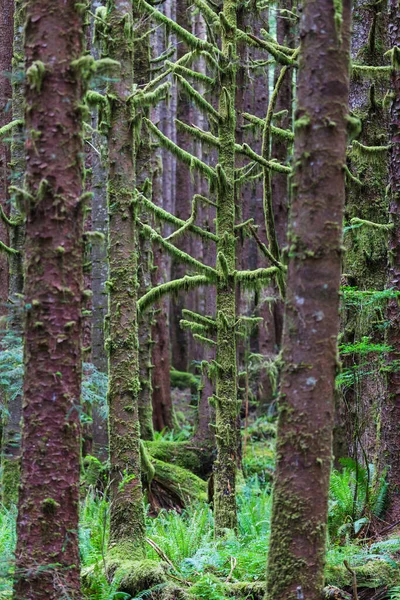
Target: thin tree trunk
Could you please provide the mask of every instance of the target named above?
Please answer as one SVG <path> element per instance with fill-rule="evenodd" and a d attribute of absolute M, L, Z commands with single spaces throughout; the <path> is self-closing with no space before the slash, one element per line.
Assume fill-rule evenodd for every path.
<path fill-rule="evenodd" d="M 1 41 L 0 48 L 0 129 L 6 125 L 11 121 L 12 114 L 11 107 L 11 71 L 12 51 L 13 29 L 13 0 L 0 0 L 0 37 Z M 8 185 L 10 154 L 10 148 L 7 141 L 11 135 L 6 134 L 0 137 L 0 206 L 7 214 L 9 213 L 8 198 Z M 4 251 L 0 251 L 0 334 L 5 328 L 5 322 L 1 318 L 7 314 L 8 285 L 8 264 L 7 255 Z M 7 225 L 0 219 L 0 241 L 8 246 L 9 242 L 9 238 Z"/>
<path fill-rule="evenodd" d="M 21 479 L 18 516 L 14 600 L 58 599 L 67 593 L 70 598 L 80 598 L 80 583 L 78 534 L 80 431 L 82 264 L 82 193 L 81 97 L 80 71 L 70 63 L 80 58 L 82 50 L 82 17 L 74 2 L 62 0 L 43 0 L 26 4 L 25 48 L 27 72 L 25 121 L 28 134 L 26 143 L 28 204 L 26 240 L 25 286 L 25 366 Z"/>
<path fill-rule="evenodd" d="M 216 435 L 218 456 L 214 466 L 215 482 L 214 501 L 215 523 L 215 532 L 217 536 L 224 535 L 227 529 L 237 529 L 236 493 L 237 445 L 237 418 L 238 412 L 237 397 L 236 340 L 235 326 L 236 316 L 236 288 L 233 273 L 236 267 L 235 216 L 235 194 L 234 190 L 235 168 L 235 135 L 236 125 L 235 102 L 235 71 L 234 62 L 236 55 L 235 31 L 237 6 L 235 0 L 224 0 L 222 13 L 230 27 L 222 27 L 222 50 L 225 70 L 221 73 L 221 89 L 219 107 L 219 140 L 221 147 L 219 154 L 219 175 L 216 224 L 218 240 L 217 245 L 217 265 L 219 276 L 217 284 L 216 309 L 217 336 L 216 359 L 218 363 L 216 385 Z"/>
<path fill-rule="evenodd" d="M 13 33 L 13 0 L 0 0 L 0 7 L 0 129 L 9 123 L 12 119 L 11 102 L 12 91 L 11 86 L 12 53 Z M 15 472 L 11 478 L 4 471 L 4 464 L 6 464 L 10 449 L 7 443 L 8 433 L 12 428 L 10 415 L 7 416 L 4 410 L 1 434 L 2 438 L 2 487 L 2 501 L 7 506 L 16 499 L 12 491 L 10 498 L 8 492 L 10 487 L 16 489 L 12 482 L 16 479 Z M 9 215 L 8 194 L 8 187 L 10 152 L 8 140 L 12 133 L 0 137 L 0 208 Z M 7 304 L 8 296 L 9 267 L 7 254 L 3 250 L 0 254 L 0 339 L 6 331 L 6 317 L 8 310 Z M 0 218 L 0 241 L 9 246 L 9 234 L 7 225 Z M 7 397 L 3 392 L 0 397 L 0 402 L 7 407 Z"/>
<path fill-rule="evenodd" d="M 386 515 L 386 520 L 390 523 L 398 521 L 400 517 L 400 464 L 399 441 L 400 403 L 400 372 L 398 368 L 400 356 L 400 314 L 398 298 L 389 298 L 387 310 L 387 319 L 389 323 L 387 330 L 387 342 L 393 349 L 388 356 L 388 362 L 393 368 L 387 375 L 387 398 L 382 408 L 381 418 L 382 444 L 381 451 L 385 464 L 389 466 L 387 477 L 389 485 L 388 504 Z M 400 8 L 398 2 L 394 0 L 390 0 L 389 7 L 389 42 L 393 52 L 393 69 L 391 81 L 392 87 L 392 99 L 390 111 L 390 141 L 391 145 L 389 166 L 390 186 L 390 203 L 389 208 L 390 220 L 393 227 L 390 232 L 388 252 L 389 258 L 388 287 L 400 292 L 400 80 L 399 61 L 400 35 Z"/>
<path fill-rule="evenodd" d="M 332 455 L 332 435 L 334 411 L 334 383 L 337 365 L 336 344 L 339 327 L 339 289 L 341 265 L 341 234 L 344 205 L 344 173 L 349 80 L 350 0 L 344 0 L 340 10 L 333 0 L 306 0 L 303 6 L 297 100 L 293 198 L 289 235 L 291 247 L 288 271 L 283 350 L 284 369 L 282 379 L 277 441 L 277 455 L 267 576 L 267 598 L 285 600 L 300 598 L 320 600 L 324 581 L 329 478 Z"/>
<path fill-rule="evenodd" d="M 178 293 L 171 301 L 170 318 L 170 331 L 172 366 L 179 371 L 187 371 L 193 356 L 189 358 L 189 331 L 180 327 L 183 307 L 192 308 L 193 304 L 193 294 Z M 191 210 L 191 201 L 193 194 L 193 186 L 189 167 L 185 165 L 180 165 L 176 170 L 176 182 L 175 207 L 174 214 L 180 219 L 185 220 L 189 218 Z M 189 11 L 189 4 L 187 0 L 176 0 L 176 22 L 187 31 L 191 31 L 192 27 Z M 176 117 L 186 123 L 191 123 L 191 103 L 187 94 L 180 92 L 178 97 Z M 190 135 L 178 128 L 176 135 L 176 142 L 183 150 L 193 153 L 193 142 Z M 187 269 L 185 264 L 173 257 L 171 269 L 171 279 L 177 279 L 183 277 Z M 190 251 L 190 239 L 183 235 L 177 246 L 186 252 Z M 186 45 L 181 40 L 177 47 L 177 61 L 188 51 Z M 192 300 L 188 305 L 188 299 Z"/>
<path fill-rule="evenodd" d="M 142 317 L 139 324 L 139 366 L 140 388 L 138 399 L 138 404 L 141 438 L 145 440 L 152 440 L 154 436 L 152 402 L 152 323 L 153 315 L 152 311 L 147 311 Z M 150 37 L 149 33 L 150 25 L 149 20 L 141 17 L 134 10 L 135 24 L 135 35 L 140 41 L 135 45 L 134 58 L 134 65 L 135 83 L 142 89 L 151 79 L 150 65 Z M 136 149 L 136 181 L 138 190 L 152 200 L 152 183 L 153 171 L 156 167 L 154 163 L 154 153 L 151 143 L 150 135 L 146 128 L 143 128 Z M 151 286 L 152 252 L 150 239 L 144 235 L 139 235 L 139 253 L 138 276 L 139 284 L 138 293 L 140 297 L 150 290 Z M 142 222 L 148 224 L 150 214 L 145 208 L 141 211 L 140 218 Z M 144 107 L 139 110 L 145 117 L 149 118 L 151 109 Z"/>
<path fill-rule="evenodd" d="M 108 23 L 113 36 L 109 36 L 108 50 L 110 58 L 119 62 L 121 66 L 118 74 L 109 85 L 109 97 L 111 116 L 109 126 L 109 175 L 108 184 L 109 226 L 109 299 L 110 329 L 108 345 L 109 355 L 109 417 L 111 480 L 111 500 L 109 554 L 117 560 L 140 559 L 144 557 L 144 537 L 145 533 L 144 510 L 140 471 L 140 432 L 138 412 L 139 374 L 137 305 L 137 236 L 132 204 L 135 179 L 133 134 L 132 129 L 133 109 L 128 99 L 133 89 L 133 24 L 132 3 L 128 0 L 108 0 Z"/>
<path fill-rule="evenodd" d="M 24 189 L 25 169 L 25 129 L 23 124 L 13 127 L 11 147 L 11 183 L 10 206 L 9 210 L 11 219 L 17 224 L 11 227 L 9 233 L 9 242 L 11 247 L 19 253 L 9 255 L 9 287 L 8 292 L 10 303 L 8 315 L 9 319 L 9 326 L 17 343 L 22 334 L 22 299 L 24 278 L 23 273 L 23 250 L 25 234 L 24 212 L 22 207 L 23 199 L 19 190 Z M 18 499 L 19 471 L 21 451 L 21 434 L 22 396 L 18 394 L 6 398 L 8 416 L 4 426 L 2 437 L 2 500 L 5 506 L 16 503 Z M 24 36 L 25 0 L 16 0 L 14 4 L 12 79 L 12 115 L 13 121 L 22 121 L 24 117 L 24 97 L 23 86 L 24 64 Z"/>
<path fill-rule="evenodd" d="M 105 284 L 108 278 L 107 245 L 106 241 L 108 234 L 108 215 L 106 187 L 107 183 L 107 142 L 99 120 L 99 110 L 95 107 L 92 117 L 92 125 L 93 129 L 92 144 L 96 150 L 92 150 L 92 230 L 101 233 L 103 239 L 93 239 L 91 256 L 92 266 L 92 363 L 101 373 L 107 373 L 108 363 L 105 347 L 105 329 L 108 304 Z M 92 415 L 93 455 L 104 463 L 108 458 L 108 427 L 107 422 L 98 406 L 94 405 L 92 409 Z M 100 58 L 100 52 L 96 44 L 92 44 L 91 52 L 95 59 Z M 106 86 L 99 81 L 97 89 L 98 93 L 104 93 Z M 95 14 L 98 1 L 94 0 L 91 5 L 91 10 Z M 91 26 L 92 40 L 94 36 L 95 24 L 94 18 Z"/>

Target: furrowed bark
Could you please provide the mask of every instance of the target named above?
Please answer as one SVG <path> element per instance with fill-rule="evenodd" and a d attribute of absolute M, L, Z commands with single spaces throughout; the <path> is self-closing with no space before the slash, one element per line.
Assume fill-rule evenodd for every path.
<path fill-rule="evenodd" d="M 341 263 L 341 234 L 344 204 L 344 174 L 349 78 L 350 0 L 345 0 L 339 5 L 331 0 L 305 0 L 300 34 L 301 44 L 298 78 L 293 194 L 289 235 L 290 245 L 283 347 L 284 368 L 282 378 L 277 441 L 277 455 L 267 576 L 267 598 L 286 600 L 302 597 L 312 600 L 320 599 L 323 588 L 329 477 L 332 454 L 332 436 L 334 409 L 334 383 L 336 371 L 336 344 L 339 326 L 339 290 Z"/>
<path fill-rule="evenodd" d="M 399 438 L 400 400 L 400 312 L 397 298 L 390 298 L 387 307 L 387 319 L 389 326 L 386 331 L 386 343 L 394 349 L 388 355 L 388 361 L 392 368 L 387 375 L 387 398 L 382 407 L 381 420 L 382 442 L 382 455 L 384 464 L 391 466 L 386 474 L 389 485 L 388 504 L 385 517 L 389 524 L 400 520 L 400 471 Z M 390 202 L 389 207 L 390 221 L 395 226 L 390 230 L 388 250 L 389 259 L 388 280 L 388 287 L 400 292 L 400 75 L 398 57 L 400 45 L 400 9 L 398 3 L 394 0 L 389 1 L 389 42 L 393 52 L 393 69 L 391 81 L 392 100 L 390 110 L 390 125 L 389 129 L 391 146 L 389 165 Z"/>
<path fill-rule="evenodd" d="M 237 447 L 238 442 L 237 429 L 237 420 L 236 341 L 235 327 L 236 313 L 236 299 L 235 282 L 233 272 L 236 266 L 235 213 L 235 196 L 234 189 L 235 167 L 235 139 L 236 117 L 235 113 L 236 45 L 235 33 L 237 4 L 235 0 L 224 0 L 222 13 L 230 27 L 222 28 L 222 49 L 224 70 L 221 74 L 221 88 L 219 106 L 220 119 L 218 132 L 220 145 L 219 158 L 220 167 L 217 197 L 217 208 L 216 223 L 218 239 L 217 246 L 217 266 L 219 274 L 216 299 L 217 344 L 216 359 L 218 365 L 216 383 L 216 438 L 218 455 L 214 467 L 214 498 L 215 532 L 216 536 L 222 536 L 226 530 L 237 529 L 236 491 Z M 220 259 L 225 260 L 229 272 L 226 276 Z"/>
<path fill-rule="evenodd" d="M 25 50 L 27 71 L 25 120 L 26 124 L 27 186 L 30 196 L 27 208 L 25 279 L 25 366 L 21 476 L 17 532 L 16 564 L 14 590 L 14 600 L 58 599 L 67 592 L 70 598 L 80 598 L 78 527 L 80 436 L 82 261 L 82 154 L 80 101 L 82 89 L 79 70 L 71 62 L 80 57 L 82 50 L 82 18 L 74 2 L 62 0 L 42 0 L 26 3 Z"/>
<path fill-rule="evenodd" d="M 130 0 L 109 0 L 107 5 L 109 30 L 113 32 L 108 44 L 108 53 L 110 58 L 120 63 L 119 73 L 109 85 L 108 100 L 111 104 L 111 117 L 109 125 L 109 169 L 108 190 L 109 222 L 109 294 L 110 334 L 107 342 L 109 354 L 109 424 L 111 475 L 111 501 L 109 555 L 118 561 L 144 558 L 144 539 L 145 531 L 143 498 L 140 471 L 140 430 L 138 413 L 139 371 L 137 310 L 137 235 L 132 204 L 135 180 L 134 173 L 134 144 L 132 128 L 133 112 L 129 98 L 133 88 L 133 21 L 132 4 Z"/>

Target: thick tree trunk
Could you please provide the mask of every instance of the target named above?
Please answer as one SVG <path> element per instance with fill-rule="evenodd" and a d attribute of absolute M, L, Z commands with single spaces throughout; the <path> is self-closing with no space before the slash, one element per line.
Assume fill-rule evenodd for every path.
<path fill-rule="evenodd" d="M 67 592 L 70 598 L 80 598 L 78 527 L 80 428 L 82 266 L 82 211 L 81 192 L 82 172 L 81 115 L 79 107 L 81 100 L 80 72 L 72 63 L 79 58 L 82 51 L 82 17 L 74 2 L 62 0 L 43 0 L 26 4 L 25 48 L 27 71 L 25 119 L 26 123 L 27 187 L 29 191 L 26 239 L 25 286 L 25 366 L 21 479 L 18 517 L 14 600 L 41 599 L 57 600 Z"/>
<path fill-rule="evenodd" d="M 344 204 L 344 174 L 349 77 L 350 1 L 344 0 L 340 7 L 331 0 L 305 0 L 301 25 L 301 49 L 299 61 L 293 197 L 289 236 L 291 246 L 288 273 L 283 349 L 284 368 L 282 378 L 277 443 L 277 455 L 267 576 L 267 598 L 285 600 L 300 598 L 319 600 L 323 589 L 329 478 L 332 453 L 332 436 L 334 409 L 334 383 L 337 365 L 336 343 L 339 326 L 339 290 L 341 263 L 341 234 Z"/>
<path fill-rule="evenodd" d="M 236 68 L 234 64 L 236 53 L 235 35 L 237 6 L 235 0 L 223 0 L 223 14 L 230 28 L 222 28 L 222 48 L 224 69 L 221 75 L 221 88 L 219 106 L 219 140 L 221 147 L 219 154 L 219 175 L 216 224 L 218 240 L 217 245 L 217 267 L 219 275 L 217 285 L 216 308 L 217 340 L 216 355 L 217 367 L 216 390 L 216 435 L 218 456 L 214 468 L 214 497 L 215 531 L 217 536 L 224 535 L 227 529 L 237 529 L 236 482 L 238 432 L 237 425 L 238 408 L 237 403 L 236 334 L 235 330 L 236 312 L 236 293 L 233 273 L 236 267 L 235 212 L 235 193 L 234 189 L 235 169 L 235 132 L 236 128 L 235 99 L 235 84 Z"/>
<path fill-rule="evenodd" d="M 387 374 L 387 398 L 382 408 L 381 421 L 382 443 L 382 455 L 384 464 L 389 466 L 387 477 L 389 485 L 388 504 L 386 515 L 386 520 L 390 523 L 400 520 L 400 460 L 399 447 L 400 433 L 399 429 L 400 417 L 400 372 L 398 367 L 400 358 L 400 314 L 398 298 L 391 298 L 388 303 L 387 318 L 389 325 L 387 329 L 387 342 L 393 349 L 388 356 L 388 360 L 393 369 Z M 400 8 L 398 2 L 394 0 L 390 0 L 389 7 L 389 44 L 393 48 L 392 99 L 390 113 L 390 141 L 391 145 L 389 169 L 390 181 L 390 203 L 389 208 L 390 218 L 393 228 L 390 232 L 388 253 L 390 258 L 388 277 L 388 287 L 400 292 L 400 73 L 398 60 L 400 44 Z"/>
<path fill-rule="evenodd" d="M 109 85 L 109 100 L 111 107 L 111 116 L 109 126 L 109 174 L 108 185 L 109 227 L 109 298 L 110 330 L 108 343 L 109 357 L 109 420 L 111 475 L 111 503 L 109 553 L 116 560 L 143 559 L 145 527 L 143 498 L 140 471 L 140 430 L 138 412 L 139 374 L 137 307 L 137 236 L 132 204 L 134 188 L 134 154 L 132 125 L 133 109 L 128 99 L 133 90 L 133 23 L 132 4 L 130 0 L 108 0 L 108 22 L 113 35 L 109 37 L 108 49 L 110 58 L 120 63 L 119 73 Z"/>

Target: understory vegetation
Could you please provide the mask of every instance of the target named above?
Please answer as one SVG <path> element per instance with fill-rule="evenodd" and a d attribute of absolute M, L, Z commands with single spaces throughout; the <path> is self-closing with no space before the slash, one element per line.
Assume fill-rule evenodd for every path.
<path fill-rule="evenodd" d="M 162 563 L 167 580 L 134 596 L 118 590 L 123 574 L 113 578 L 107 576 L 106 552 L 109 526 L 109 504 L 107 489 L 101 493 L 91 486 L 87 487 L 83 477 L 79 537 L 84 597 L 88 600 L 138 600 L 142 598 L 158 598 L 172 582 L 175 586 L 176 597 L 210 600 L 223 600 L 230 597 L 246 600 L 262 598 L 265 581 L 265 556 L 270 534 L 271 496 L 274 462 L 275 428 L 273 420 L 258 420 L 249 427 L 247 451 L 243 463 L 244 477 L 240 480 L 238 495 L 238 536 L 231 532 L 223 539 L 215 539 L 212 507 L 206 502 L 193 502 L 182 511 L 161 511 L 156 517 L 146 516 L 146 559 Z M 400 535 L 379 539 L 379 531 L 385 529 L 385 522 L 381 520 L 385 505 L 387 485 L 384 477 L 375 478 L 373 466 L 363 467 L 350 459 L 342 459 L 342 471 L 333 470 L 331 477 L 329 508 L 329 529 L 326 570 L 326 585 L 351 589 L 353 577 L 344 564 L 345 560 L 355 572 L 359 588 L 375 588 L 388 585 L 390 597 L 397 598 L 400 584 L 400 571 L 397 560 L 400 549 Z M 6 509 L 3 505 L 0 511 L 0 599 L 7 600 L 12 597 L 13 556 L 16 540 L 16 506 Z M 169 433 L 158 438 L 182 441 L 182 436 Z"/>

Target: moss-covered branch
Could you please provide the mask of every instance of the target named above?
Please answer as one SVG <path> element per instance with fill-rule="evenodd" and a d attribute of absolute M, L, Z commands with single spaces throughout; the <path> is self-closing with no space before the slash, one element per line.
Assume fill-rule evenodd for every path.
<path fill-rule="evenodd" d="M 204 264 L 185 252 L 170 243 L 157 232 L 148 225 L 144 224 L 139 220 L 137 221 L 141 227 L 141 229 L 151 240 L 160 244 L 168 252 L 179 260 L 194 267 L 198 270 L 207 273 L 209 277 L 217 278 L 217 274 L 216 270 Z"/>
<path fill-rule="evenodd" d="M 394 223 L 387 223 L 385 224 L 377 223 L 367 220 L 355 217 L 351 219 L 350 223 L 353 225 L 358 225 L 380 230 L 383 232 L 387 232 L 391 231 L 394 227 Z"/>
<path fill-rule="evenodd" d="M 184 90 L 198 107 L 199 109 L 208 113 L 214 117 L 218 121 L 220 118 L 219 112 L 190 84 L 180 75 L 177 72 L 175 75 L 178 81 Z"/>
<path fill-rule="evenodd" d="M 198 170 L 203 174 L 211 181 L 215 181 L 216 177 L 216 172 L 202 161 L 178 146 L 167 137 L 148 119 L 144 118 L 143 120 L 146 124 L 152 133 L 156 135 L 162 145 L 178 158 L 180 160 L 191 168 L 194 168 Z"/>
<path fill-rule="evenodd" d="M 181 228 L 187 223 L 183 220 L 178 218 L 162 208 L 156 205 L 142 194 L 137 191 L 137 195 L 145 207 L 152 211 L 155 216 L 159 219 L 177 226 Z M 189 230 L 206 239 L 209 239 L 215 242 L 218 240 L 217 236 L 213 233 L 203 229 L 191 223 L 188 227 Z M 208 200 L 204 198 L 204 200 Z"/>
<path fill-rule="evenodd" d="M 4 137 L 8 134 L 11 133 L 14 128 L 20 126 L 24 125 L 24 120 L 16 119 L 18 120 L 14 120 L 0 128 L 0 139 Z"/>
<path fill-rule="evenodd" d="M 219 49 L 210 43 L 195 36 L 159 11 L 144 0 L 139 0 L 139 10 L 144 9 L 147 13 L 151 14 L 154 19 L 165 26 L 172 31 L 187 44 L 187 46 L 196 50 L 206 50 L 213 53 L 220 53 Z"/>
<path fill-rule="evenodd" d="M 246 144 L 241 145 L 237 144 L 235 146 L 235 151 L 239 153 L 243 154 L 247 156 L 267 169 L 270 169 L 277 172 L 291 174 L 291 168 L 283 165 L 273 160 L 268 161 L 254 151 Z"/>
<path fill-rule="evenodd" d="M 245 287 L 252 288 L 256 285 L 260 283 L 268 283 L 274 275 L 275 276 L 279 271 L 279 267 L 270 267 L 268 268 L 261 268 L 253 270 L 245 270 L 236 272 L 235 277 L 236 281 Z"/>
<path fill-rule="evenodd" d="M 177 293 L 180 291 L 189 291 L 201 286 L 211 285 L 215 283 L 215 281 L 204 275 L 195 275 L 193 276 L 187 276 L 164 283 L 152 288 L 152 289 L 139 299 L 137 305 L 139 314 L 143 313 L 147 308 L 156 303 L 165 295 L 173 293 Z"/>
<path fill-rule="evenodd" d="M 290 130 L 280 128 L 275 126 L 271 124 L 271 134 L 289 141 L 294 141 L 294 133 Z M 242 116 L 247 120 L 253 124 L 261 128 L 265 128 L 265 119 L 262 119 L 254 115 L 247 113 L 242 113 Z"/>

